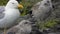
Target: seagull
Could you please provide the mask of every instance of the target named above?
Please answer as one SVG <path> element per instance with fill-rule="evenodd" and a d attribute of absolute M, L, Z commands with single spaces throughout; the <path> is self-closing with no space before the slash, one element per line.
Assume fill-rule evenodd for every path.
<path fill-rule="evenodd" d="M 28 20 L 22 20 L 19 24 L 7 30 L 6 34 L 30 34 L 32 29 L 32 24 L 30 23 L 33 23 Z"/>
<path fill-rule="evenodd" d="M 31 10 L 32 10 L 32 14 L 35 18 L 36 19 L 42 21 L 46 20 L 51 14 L 52 8 L 52 4 L 51 0 L 42 0 L 42 1 L 37 3 L 37 4 L 33 6 Z"/>
<path fill-rule="evenodd" d="M 17 0 L 9 0 L 6 6 L 4 7 L 5 6 L 1 7 L 0 5 L 0 28 L 5 28 L 5 27 L 7 28 L 12 27 L 15 23 L 16 25 L 16 20 L 20 17 L 20 13 L 18 8 L 22 8 L 21 9 L 24 7 L 20 4 L 19 4 Z"/>

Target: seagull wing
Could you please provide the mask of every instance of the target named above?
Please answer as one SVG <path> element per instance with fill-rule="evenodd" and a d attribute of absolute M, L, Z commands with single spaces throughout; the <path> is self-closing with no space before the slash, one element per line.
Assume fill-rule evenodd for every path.
<path fill-rule="evenodd" d="M 5 7 L 4 6 L 0 6 L 0 19 L 2 19 L 5 15 L 5 13 L 2 13 L 5 11 Z"/>

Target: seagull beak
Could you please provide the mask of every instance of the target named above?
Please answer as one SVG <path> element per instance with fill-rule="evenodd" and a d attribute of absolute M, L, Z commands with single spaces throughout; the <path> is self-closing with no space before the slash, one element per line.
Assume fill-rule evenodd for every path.
<path fill-rule="evenodd" d="M 18 8 L 22 9 L 23 7 L 24 6 L 20 4 L 19 3 Z"/>

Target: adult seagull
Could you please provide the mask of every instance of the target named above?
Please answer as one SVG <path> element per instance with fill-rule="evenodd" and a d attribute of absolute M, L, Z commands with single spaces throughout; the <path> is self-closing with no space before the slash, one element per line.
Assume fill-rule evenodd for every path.
<path fill-rule="evenodd" d="M 16 24 L 16 21 L 19 17 L 20 16 L 19 9 L 18 8 L 23 8 L 23 6 L 18 3 L 18 1 L 15 0 L 9 0 L 6 6 L 5 6 L 5 8 L 4 7 L 2 8 L 2 7 L 0 7 L 0 28 L 5 28 L 5 27 L 7 28 L 13 26 L 14 24 Z M 4 8 L 4 9 L 3 9 Z"/>

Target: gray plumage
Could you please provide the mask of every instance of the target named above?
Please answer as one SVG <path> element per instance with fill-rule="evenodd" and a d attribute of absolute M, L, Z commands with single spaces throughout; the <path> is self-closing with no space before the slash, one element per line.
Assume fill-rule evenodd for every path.
<path fill-rule="evenodd" d="M 3 12 L 5 11 L 5 7 L 4 6 L 0 6 L 0 19 L 4 18 L 5 14 Z"/>
<path fill-rule="evenodd" d="M 32 22 L 31 22 L 27 20 L 22 20 L 19 24 L 13 27 L 7 31 L 7 34 L 30 34 L 32 28 L 31 25 Z"/>
<path fill-rule="evenodd" d="M 35 18 L 36 16 L 36 19 L 44 20 L 51 14 L 52 6 L 51 0 L 42 0 L 42 1 L 37 3 L 37 4 L 32 7 L 32 13 Z"/>
<path fill-rule="evenodd" d="M 5 6 L 0 6 L 0 13 L 4 12 L 5 10 Z"/>

